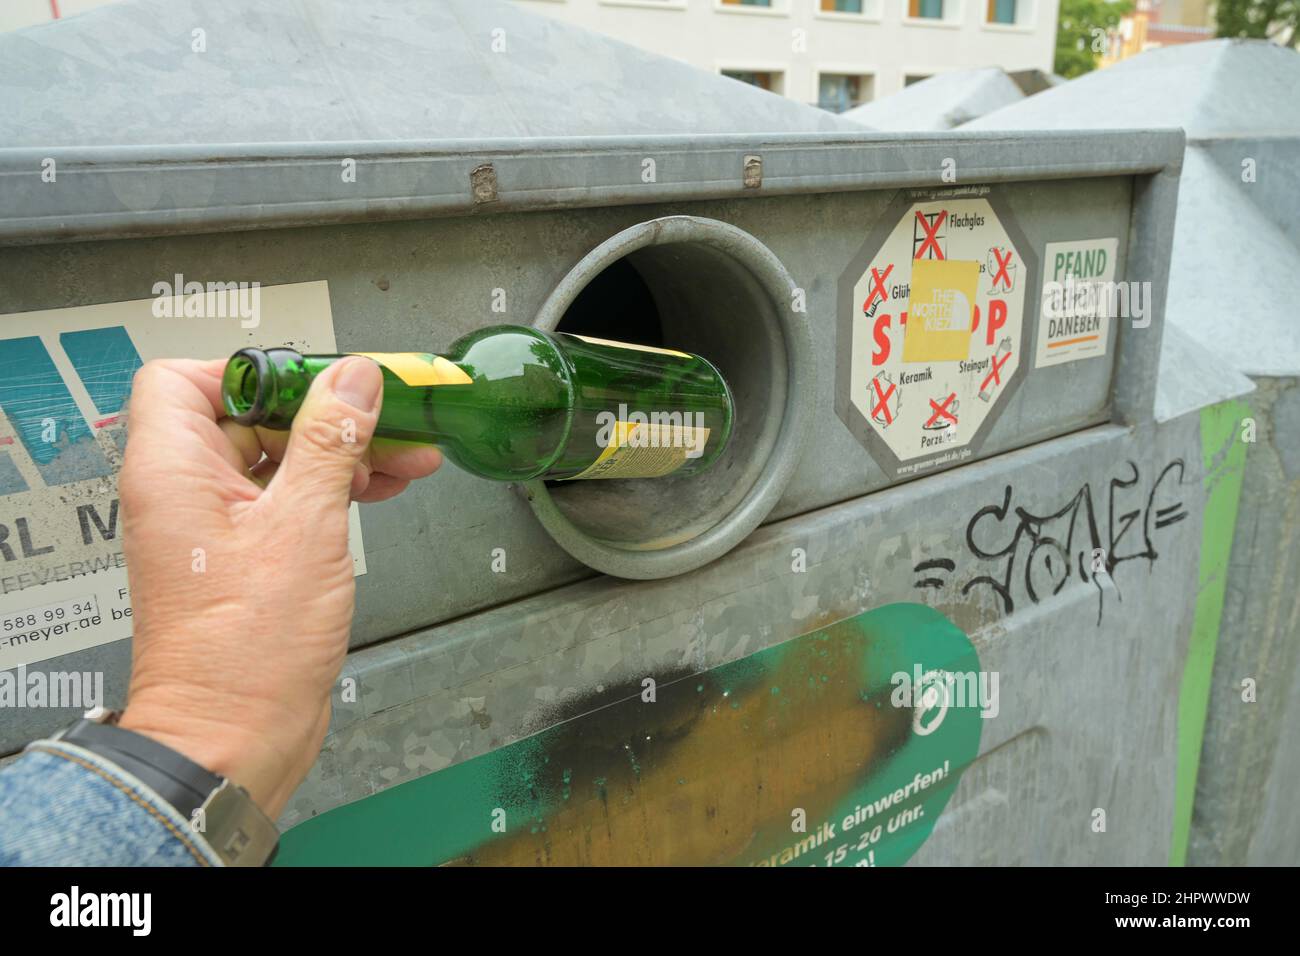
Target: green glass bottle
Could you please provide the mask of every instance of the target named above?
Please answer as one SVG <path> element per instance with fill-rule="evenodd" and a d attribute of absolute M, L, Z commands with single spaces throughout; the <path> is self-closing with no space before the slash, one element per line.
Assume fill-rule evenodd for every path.
<path fill-rule="evenodd" d="M 385 387 L 376 436 L 436 444 L 453 463 L 476 475 L 499 480 L 655 477 L 696 473 L 714 464 L 727 444 L 733 427 L 734 409 L 731 393 L 717 369 L 705 359 L 688 353 L 516 326 L 483 327 L 459 339 L 441 356 L 428 353 L 361 353 L 381 365 Z M 229 360 L 222 380 L 225 410 L 237 423 L 288 430 L 313 378 L 344 355 L 303 355 L 289 348 L 242 349 Z"/>

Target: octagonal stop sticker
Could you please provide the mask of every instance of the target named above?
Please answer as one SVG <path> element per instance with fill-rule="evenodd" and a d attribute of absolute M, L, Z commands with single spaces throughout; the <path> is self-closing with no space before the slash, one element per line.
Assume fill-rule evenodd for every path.
<path fill-rule="evenodd" d="M 1024 236 L 989 189 L 959 191 L 914 191 L 895 200 L 839 281 L 836 402 L 839 415 L 892 479 L 973 456 L 1015 387 L 1026 350 L 1025 290 L 1033 284 L 1036 265 Z"/>

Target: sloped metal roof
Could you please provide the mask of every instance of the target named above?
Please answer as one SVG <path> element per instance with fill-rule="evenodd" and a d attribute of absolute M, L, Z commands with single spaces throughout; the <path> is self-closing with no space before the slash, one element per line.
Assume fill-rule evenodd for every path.
<path fill-rule="evenodd" d="M 1251 375 L 1283 376 L 1300 374 L 1300 184 L 1296 169 L 1300 151 L 1300 53 L 1262 40 L 1216 40 L 1151 51 L 1079 78 L 969 123 L 962 130 L 1087 129 L 1148 129 L 1178 124 L 1189 138 L 1181 174 L 1166 314 L 1189 340 L 1210 353 L 1220 365 Z M 1204 376 L 1206 389 L 1229 388 L 1228 376 Z M 1166 374 L 1175 374 L 1168 361 L 1161 361 L 1161 386 Z"/>
<path fill-rule="evenodd" d="M 1243 182 L 1238 170 L 1224 170 L 1200 149 L 1192 146 L 1186 152 L 1180 187 L 1166 313 L 1200 344 L 1213 351 L 1220 361 L 1251 375 L 1285 376 L 1300 373 L 1300 249 L 1261 211 L 1252 193 L 1253 183 Z M 1290 207 L 1300 216 L 1300 198 L 1292 197 Z"/>
<path fill-rule="evenodd" d="M 1037 69 L 1025 69 L 1007 72 L 1008 76 L 1026 96 L 1037 94 L 1058 85 L 1068 82 L 1066 78 L 1058 74 Z"/>
<path fill-rule="evenodd" d="M 1157 386 L 1153 415 L 1158 422 L 1165 422 L 1218 402 L 1250 393 L 1256 388 L 1253 382 L 1226 362 L 1213 351 L 1203 346 L 1176 322 L 1169 322 L 1164 330 L 1157 370 Z"/>
<path fill-rule="evenodd" d="M 496 0 L 299 0 L 123 0 L 79 16 L 0 35 L 0 145 L 8 147 L 187 144 L 259 144 L 696 133 L 812 132 L 859 129 L 831 114 Z"/>
<path fill-rule="evenodd" d="M 1265 41 L 1223 39 L 1156 49 L 1117 63 L 975 119 L 963 128 L 972 130 L 1105 128 L 1122 129 L 1181 126 L 1190 139 L 1296 134 L 1300 127 L 1300 52 Z"/>
<path fill-rule="evenodd" d="M 944 72 L 913 84 L 894 94 L 844 112 L 840 117 L 879 130 L 944 130 L 951 129 L 992 111 L 1024 99 L 1024 94 L 1016 83 L 999 67 Z"/>

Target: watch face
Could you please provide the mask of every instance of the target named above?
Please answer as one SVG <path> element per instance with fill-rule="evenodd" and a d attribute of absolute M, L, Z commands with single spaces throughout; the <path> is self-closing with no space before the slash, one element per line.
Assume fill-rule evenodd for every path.
<path fill-rule="evenodd" d="M 197 829 L 227 866 L 263 866 L 269 863 L 278 848 L 279 832 L 275 825 L 259 808 L 244 789 L 223 778 L 221 783 L 195 813 Z"/>

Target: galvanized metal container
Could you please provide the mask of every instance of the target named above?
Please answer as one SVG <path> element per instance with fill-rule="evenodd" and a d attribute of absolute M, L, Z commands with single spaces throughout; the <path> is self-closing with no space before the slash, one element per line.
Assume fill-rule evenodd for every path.
<path fill-rule="evenodd" d="M 729 458 L 700 480 L 497 486 L 449 470 L 397 500 L 362 509 L 356 625 L 324 753 L 286 815 L 286 860 L 785 862 L 778 837 L 802 809 L 810 821 L 917 764 L 916 782 L 893 841 L 853 849 L 850 861 L 1164 863 L 1187 831 L 1189 739 L 1199 740 L 1198 637 L 1219 627 L 1205 584 L 1226 572 L 1225 510 L 1236 502 L 1235 452 L 1223 437 L 1240 381 L 1197 386 L 1159 370 L 1182 133 L 865 134 L 832 117 L 501 5 L 314 2 L 269 12 L 254 4 L 129 2 L 0 40 L 0 86 L 30 85 L 37 66 L 60 82 L 0 108 L 0 281 L 6 296 L 0 336 L 29 322 L 18 314 L 147 298 L 158 278 L 255 279 L 265 288 L 325 281 L 336 343 L 343 351 L 435 348 L 476 327 L 509 320 L 692 349 L 718 363 L 736 392 L 739 424 Z M 879 328 L 905 350 L 916 344 L 887 311 L 921 300 L 876 280 L 905 229 L 918 229 L 896 276 L 922 260 L 970 262 L 991 331 L 994 291 L 1014 315 L 977 371 L 962 408 L 930 395 L 941 443 L 916 452 L 887 429 L 916 407 L 869 404 L 869 387 L 904 384 L 902 402 L 925 401 L 917 366 L 867 384 Z M 1036 365 L 1050 245 L 1101 239 L 1109 243 L 1114 280 L 1149 282 L 1140 321 L 1113 319 L 1102 351 L 1073 361 Z M 955 714 L 931 737 L 924 702 L 889 707 L 885 646 L 900 660 L 999 675 L 1000 705 L 972 721 Z M 127 640 L 31 662 L 40 671 L 103 671 L 118 701 L 130 666 Z M 3 715 L 0 746 L 11 751 L 70 716 L 50 708 Z M 97 65 L 75 52 L 112 36 L 114 55 Z M 10 527 L 40 488 L 3 497 Z M 209 54 L 175 45 L 204 28 Z M 983 417 L 970 431 L 946 428 L 974 408 Z M 58 189 L 43 188 L 44 159 L 56 161 Z M 638 710 L 650 685 L 671 705 Z M 55 558 L 21 553 L 25 568 L 50 568 Z M 240 37 L 226 56 L 210 56 L 218 37 Z M 90 436 L 109 460 L 120 440 Z M 614 295 L 625 309 L 589 308 Z"/>

